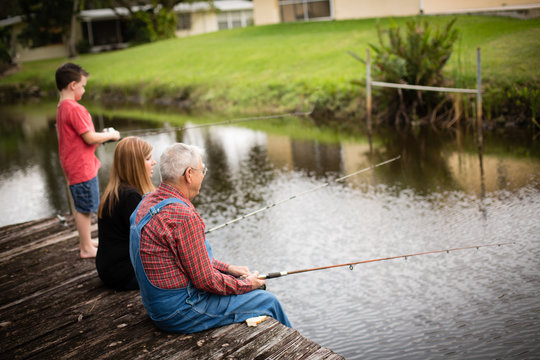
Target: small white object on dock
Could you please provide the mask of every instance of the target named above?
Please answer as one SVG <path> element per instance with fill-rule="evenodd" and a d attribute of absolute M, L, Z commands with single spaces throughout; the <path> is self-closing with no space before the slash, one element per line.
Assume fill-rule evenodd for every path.
<path fill-rule="evenodd" d="M 254 317 L 247 319 L 246 322 L 247 326 L 254 327 L 255 327 L 260 323 L 267 319 L 267 316 L 265 315 L 261 315 L 263 316 Z"/>

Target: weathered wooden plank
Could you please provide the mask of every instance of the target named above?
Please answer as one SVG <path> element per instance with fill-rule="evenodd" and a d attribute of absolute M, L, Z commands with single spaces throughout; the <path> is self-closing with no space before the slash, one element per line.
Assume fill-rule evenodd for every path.
<path fill-rule="evenodd" d="M 41 248 L 61 242 L 71 240 L 78 239 L 78 232 L 71 229 L 67 229 L 62 231 L 45 237 L 38 240 L 32 241 L 11 249 L 0 252 L 0 262 L 7 261 L 11 260 L 13 258 Z M 97 224 L 91 225 L 91 231 L 94 235 L 97 234 Z"/>
<path fill-rule="evenodd" d="M 36 241 L 32 241 L 16 247 L 9 250 L 3 251 L 0 255 L 0 262 L 8 261 L 15 257 L 19 256 L 24 254 L 59 242 L 76 239 L 78 238 L 78 232 L 68 229 L 61 232 L 53 234 Z"/>
<path fill-rule="evenodd" d="M 118 352 L 124 356 L 131 358 L 157 359 L 161 359 L 180 358 L 178 359 L 189 358 L 186 354 L 195 352 L 194 350 L 209 344 L 209 339 L 213 339 L 218 338 L 227 334 L 235 333 L 242 324 L 231 325 L 194 334 L 167 334 L 167 338 L 162 341 L 157 342 L 150 339 L 145 339 L 139 344 L 140 348 L 134 351 L 127 346 L 125 346 Z"/>
<path fill-rule="evenodd" d="M 83 273 L 95 268 L 95 259 L 80 259 L 78 256 L 78 245 L 59 243 L 43 248 L 34 250 L 30 256 L 22 256 L 14 258 L 8 261 L 0 262 L 0 275 L 1 273 L 0 291 L 3 295 L 0 300 L 0 304 L 3 305 L 41 290 L 46 287 L 63 282 L 71 277 L 76 277 Z M 43 276 L 47 276 L 47 281 L 43 281 Z"/>
<path fill-rule="evenodd" d="M 142 338 L 147 338 L 157 331 L 149 319 L 144 312 L 144 309 L 136 307 L 131 310 L 122 310 L 133 312 L 128 320 L 125 316 L 122 322 L 99 315 L 88 316 L 80 322 L 75 323 L 69 327 L 70 333 L 74 335 L 65 338 L 53 347 L 49 347 L 39 352 L 40 356 L 44 356 L 53 359 L 94 359 L 104 353 L 109 349 L 123 343 L 130 343 Z M 51 337 L 46 340 L 56 341 L 56 338 Z M 122 308 L 117 305 L 117 309 Z"/>
<path fill-rule="evenodd" d="M 256 327 L 249 327 L 244 323 L 232 325 L 228 327 L 221 333 L 211 333 L 207 336 L 197 341 L 197 347 L 193 347 L 183 354 L 186 358 L 203 359 L 220 359 L 234 357 L 233 354 L 239 351 L 252 342 L 263 337 L 269 337 L 266 341 L 270 341 L 271 330 L 275 332 L 279 328 L 283 329 L 276 320 L 270 318 Z"/>
<path fill-rule="evenodd" d="M 73 219 L 65 222 L 60 222 L 58 219 L 54 218 L 45 220 L 36 224 L 30 222 L 23 227 L 13 229 L 9 228 L 2 232 L 0 231 L 0 253 L 2 253 L 8 249 L 13 249 L 20 246 L 33 243 L 51 235 L 58 234 L 67 231 L 76 231 Z"/>
<path fill-rule="evenodd" d="M 22 223 L 0 227 L 0 244 L 3 245 L 7 242 L 24 238 L 32 239 L 41 236 L 44 232 L 48 233 L 58 231 L 58 226 L 62 225 L 60 221 L 56 218 L 47 218 L 35 221 L 30 221 Z M 67 226 L 68 222 L 65 223 Z"/>
<path fill-rule="evenodd" d="M 290 342 L 286 344 L 280 349 L 272 355 L 272 359 L 276 360 L 281 359 L 286 360 L 294 358 L 295 359 L 302 359 L 308 356 L 314 352 L 321 348 L 321 346 L 305 338 L 298 333 Z"/>
<path fill-rule="evenodd" d="M 158 334 L 166 335 L 166 338 L 160 337 L 162 341 L 158 342 L 155 338 L 159 335 L 154 334 L 154 338 L 147 338 L 137 342 L 134 346 L 130 343 L 118 348 L 115 354 L 124 358 L 167 359 L 173 358 L 184 359 L 221 359 L 253 339 L 264 334 L 268 328 L 276 326 L 279 323 L 275 322 L 267 327 L 248 328 L 245 323 L 239 324 L 235 324 L 194 334 L 167 334 L 157 331 Z"/>
<path fill-rule="evenodd" d="M 102 298 L 90 299 L 82 304 L 78 303 L 67 309 L 47 314 L 49 321 L 37 330 L 26 329 L 27 335 L 21 334 L 22 339 L 14 348 L 12 341 L 6 353 L 13 352 L 15 359 L 22 349 L 28 355 L 39 354 L 44 357 L 48 354 L 55 359 L 74 349 L 88 345 L 88 337 L 101 339 L 108 341 L 111 334 L 115 329 L 117 321 L 108 315 L 112 313 L 131 313 L 134 320 L 134 329 L 138 323 L 148 321 L 142 306 L 127 306 L 123 300 L 115 296 L 109 296 Z M 102 307 L 98 306 L 99 302 L 108 303 Z M 124 317 L 122 324 L 127 319 Z"/>
<path fill-rule="evenodd" d="M 306 360 L 342 360 L 343 358 L 342 356 L 337 354 L 326 348 L 321 347 L 321 348 L 316 351 L 308 356 L 307 355 Z"/>
<path fill-rule="evenodd" d="M 69 230 L 49 220 L 0 229 L 0 237 L 5 240 L 4 247 L 0 249 L 0 291 L 3 295 L 0 301 L 0 351 L 2 358 L 17 359 L 107 359 L 114 358 L 141 359 L 260 359 L 264 358 L 281 359 L 300 359 L 317 355 L 313 359 L 333 358 L 337 359 L 341 357 L 301 336 L 298 331 L 285 327 L 271 317 L 253 329 L 244 323 L 231 325 L 194 334 L 169 334 L 158 330 L 149 318 L 142 304 L 138 291 L 118 292 L 105 288 L 97 276 L 94 260 L 79 260 L 76 232 L 72 226 Z M 18 235 L 22 240 L 15 242 Z"/>
<path fill-rule="evenodd" d="M 19 314 L 24 307 L 19 305 L 30 301 L 36 298 L 44 298 L 45 295 L 51 295 L 48 293 L 53 293 L 59 291 L 66 291 L 66 287 L 71 284 L 76 283 L 88 279 L 95 278 L 96 274 L 96 270 L 93 270 L 88 272 L 84 272 L 77 276 L 71 278 L 57 285 L 50 287 L 45 287 L 28 295 L 24 297 L 19 297 L 18 299 L 0 306 L 0 311 L 5 311 L 5 314 L 8 314 L 9 309 L 17 306 L 17 312 Z M 29 305 L 33 308 L 31 309 L 35 309 L 38 305 L 37 301 L 36 301 Z M 49 297 L 47 301 L 52 300 L 52 297 Z"/>
<path fill-rule="evenodd" d="M 55 296 L 45 297 L 48 301 L 34 302 L 30 302 L 12 309 L 2 317 L 10 323 L 0 330 L 1 335 L 7 334 L 8 339 L 0 345 L 4 350 L 24 344 L 30 343 L 34 340 L 58 329 L 63 328 L 74 322 L 78 322 L 89 316 L 95 308 L 96 303 L 100 300 L 104 303 L 110 301 L 114 304 L 110 306 L 116 311 L 119 310 L 119 304 L 122 300 L 122 296 L 111 296 L 116 294 L 98 289 L 89 292 L 88 289 L 80 288 L 74 288 L 70 289 L 63 289 L 60 294 L 51 294 Z M 39 328 L 35 328 L 35 320 L 40 318 L 47 319 Z M 77 299 L 74 303 L 74 298 Z"/>
<path fill-rule="evenodd" d="M 263 359 L 269 356 L 283 346 L 283 344 L 291 341 L 292 337 L 296 336 L 298 332 L 292 329 L 276 324 L 279 326 L 274 326 L 266 330 L 263 335 L 259 336 L 254 339 L 227 356 L 230 357 L 240 359 Z M 265 321 L 273 321 L 278 322 L 273 319 L 268 319 Z"/>
<path fill-rule="evenodd" d="M 77 278 L 90 271 L 95 271 L 95 266 L 91 260 L 81 261 L 70 261 L 56 262 L 62 265 L 57 267 L 51 272 L 43 272 L 39 270 L 40 264 L 31 264 L 24 269 L 17 272 L 12 268 L 9 269 L 10 277 L 8 281 L 3 281 L 0 285 L 0 291 L 2 294 L 0 301 L 0 306 L 4 306 L 15 301 L 31 296 L 36 293 L 49 292 L 57 284 L 62 284 L 70 279 Z M 0 271 L 5 271 L 6 269 L 0 267 Z M 97 277 L 97 273 L 92 276 Z M 84 276 L 79 279 L 84 279 Z"/>

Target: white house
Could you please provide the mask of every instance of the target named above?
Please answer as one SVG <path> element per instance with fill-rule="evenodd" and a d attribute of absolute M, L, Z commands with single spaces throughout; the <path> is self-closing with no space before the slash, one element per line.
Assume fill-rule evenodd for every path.
<path fill-rule="evenodd" d="M 253 2 L 242 0 L 214 0 L 213 6 L 206 2 L 184 3 L 177 4 L 174 8 L 175 12 L 179 15 L 178 25 L 176 35 L 180 37 L 222 30 L 249 26 L 253 25 Z"/>
<path fill-rule="evenodd" d="M 174 10 L 178 15 L 178 23 L 176 35 L 181 37 L 228 29 L 253 25 L 253 2 L 245 0 L 214 0 L 212 5 L 207 2 L 196 2 L 188 4 L 180 3 L 175 6 Z M 78 15 L 78 21 L 80 25 L 76 29 L 75 37 L 77 42 L 86 39 L 92 52 L 124 48 L 128 45 L 129 41 L 125 17 L 129 14 L 127 8 L 118 8 L 114 9 L 106 8 L 105 9 L 83 10 Z M 21 32 L 24 26 L 24 19 L 20 16 L 0 20 L 0 27 L 11 27 L 11 48 L 10 55 L 15 62 L 21 62 L 68 56 L 67 43 L 61 43 L 35 48 L 26 48 L 17 42 L 17 37 Z M 150 6 L 144 7 L 134 7 L 133 10 L 150 9 Z"/>
<path fill-rule="evenodd" d="M 517 13 L 526 12 L 533 16 L 540 16 L 540 2 L 536 0 L 434 0 L 253 0 L 254 21 L 255 25 L 259 25 L 300 21 L 357 19 L 364 18 L 399 16 L 408 16 L 418 14 L 472 13 L 499 12 L 513 12 Z"/>

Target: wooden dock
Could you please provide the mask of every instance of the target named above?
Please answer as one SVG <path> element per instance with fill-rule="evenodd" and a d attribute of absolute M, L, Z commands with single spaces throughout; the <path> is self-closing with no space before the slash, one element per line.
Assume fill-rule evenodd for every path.
<path fill-rule="evenodd" d="M 0 354 L 2 359 L 101 359 L 105 358 L 130 359 L 344 359 L 339 355 L 305 338 L 296 330 L 288 328 L 270 318 L 255 327 L 248 327 L 245 323 L 235 324 L 194 334 L 179 335 L 162 332 L 153 325 L 144 308 L 138 291 L 118 292 L 105 288 L 97 276 L 94 260 L 83 260 L 78 258 L 78 238 L 72 219 L 68 216 L 65 221 L 55 218 L 39 220 L 0 228 Z M 97 225 L 93 224 L 93 237 L 97 232 Z"/>

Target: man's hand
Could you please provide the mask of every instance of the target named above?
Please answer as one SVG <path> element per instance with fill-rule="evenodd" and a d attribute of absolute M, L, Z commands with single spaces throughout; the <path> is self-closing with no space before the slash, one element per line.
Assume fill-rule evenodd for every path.
<path fill-rule="evenodd" d="M 227 270 L 228 274 L 232 275 L 236 277 L 246 277 L 250 275 L 251 274 L 248 268 L 249 267 L 244 266 L 230 265 L 229 266 Z"/>
<path fill-rule="evenodd" d="M 242 278 L 247 278 L 250 282 L 253 290 L 258 289 L 265 285 L 266 280 L 262 279 L 258 279 L 259 274 L 260 273 L 256 271 L 252 274 L 247 267 L 243 266 L 229 265 L 227 272 L 231 275 Z"/>
<path fill-rule="evenodd" d="M 265 285 L 266 280 L 258 278 L 259 274 L 258 270 L 253 273 L 251 274 L 246 278 L 251 282 L 252 290 L 254 290 L 259 289 Z"/>

